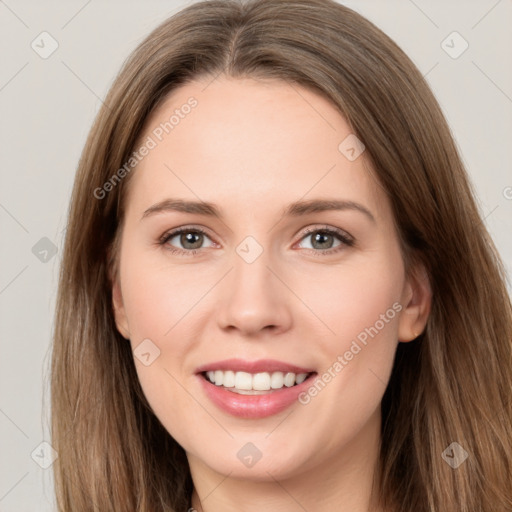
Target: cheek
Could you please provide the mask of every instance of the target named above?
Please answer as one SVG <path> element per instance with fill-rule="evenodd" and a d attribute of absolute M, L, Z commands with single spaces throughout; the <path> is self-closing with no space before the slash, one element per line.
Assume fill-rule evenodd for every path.
<path fill-rule="evenodd" d="M 310 336 L 315 342 L 320 371 L 315 388 L 310 388 L 302 398 L 303 405 L 310 404 L 314 416 L 324 420 L 325 424 L 337 424 L 341 416 L 345 422 L 352 423 L 352 428 L 357 430 L 365 419 L 378 407 L 390 375 L 398 340 L 398 320 L 404 306 L 400 302 L 404 276 L 399 254 L 390 253 L 381 258 L 348 268 L 341 268 L 322 281 L 326 284 L 308 296 L 307 303 L 316 314 L 330 329 L 324 328 L 325 336 L 314 337 L 314 328 L 310 332 Z M 333 408 L 325 407 L 325 404 L 334 404 Z M 352 411 L 349 418 L 346 411 Z"/>
<path fill-rule="evenodd" d="M 321 328 L 334 351 L 342 350 L 350 340 L 354 339 L 361 333 L 362 339 L 367 329 L 376 325 L 377 329 L 387 336 L 392 336 L 396 333 L 398 310 L 402 306 L 392 306 L 400 300 L 403 286 L 403 275 L 400 260 L 396 261 L 387 256 L 368 262 L 329 270 L 329 273 L 317 276 L 313 282 L 315 286 L 311 286 L 311 281 L 298 290 L 297 295 L 301 296 L 315 315 L 323 324 Z"/>
<path fill-rule="evenodd" d="M 123 287 L 123 298 L 133 343 L 144 338 L 148 338 L 166 342 L 171 339 L 174 333 L 187 325 L 187 317 L 192 311 L 193 306 L 197 303 L 208 288 L 209 279 L 202 280 L 185 269 L 176 266 L 170 267 L 155 266 L 152 262 L 145 262 L 143 258 L 134 257 L 128 261 L 121 276 Z"/>
<path fill-rule="evenodd" d="M 404 276 L 399 254 L 391 253 L 381 258 L 376 258 L 371 262 L 343 269 L 333 274 L 326 284 L 321 298 L 318 294 L 310 294 L 312 307 L 333 332 L 329 332 L 325 337 L 317 338 L 316 349 L 321 359 L 320 372 L 315 386 L 311 386 L 301 398 L 301 402 L 318 421 L 319 425 L 338 425 L 341 418 L 346 428 L 346 432 L 356 432 L 379 405 L 392 369 L 397 343 L 398 320 L 404 306 L 400 302 Z M 330 442 L 334 445 L 340 440 L 334 433 Z"/>
<path fill-rule="evenodd" d="M 196 309 L 191 309 L 205 292 L 195 281 L 191 284 L 190 275 L 181 269 L 162 268 L 135 256 L 127 260 L 121 275 L 123 286 L 123 298 L 130 330 L 130 342 L 135 353 L 134 360 L 139 381 L 145 396 L 154 413 L 173 437 L 188 447 L 190 418 L 198 415 L 196 402 L 192 400 L 189 392 L 191 376 L 183 370 L 188 354 L 195 344 L 196 335 L 192 332 L 194 322 L 190 322 Z M 138 345 L 142 347 L 146 340 L 151 340 L 149 351 L 159 355 L 147 366 L 137 358 Z"/>

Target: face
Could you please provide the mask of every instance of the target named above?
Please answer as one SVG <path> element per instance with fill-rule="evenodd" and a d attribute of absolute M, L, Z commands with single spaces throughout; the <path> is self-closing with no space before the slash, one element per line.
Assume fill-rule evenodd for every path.
<path fill-rule="evenodd" d="M 398 341 L 411 341 L 424 327 L 428 310 L 428 285 L 406 275 L 389 201 L 368 170 L 368 164 L 344 119 L 329 101 L 309 90 L 281 82 L 220 78 L 212 82 L 191 82 L 174 91 L 152 116 L 141 139 L 150 149 L 131 176 L 119 252 L 119 271 L 113 291 L 117 327 L 131 345 L 141 386 L 156 416 L 187 453 L 190 463 L 220 473 L 252 479 L 283 478 L 338 460 L 348 461 L 376 439 L 380 425 L 380 403 L 389 377 Z"/>

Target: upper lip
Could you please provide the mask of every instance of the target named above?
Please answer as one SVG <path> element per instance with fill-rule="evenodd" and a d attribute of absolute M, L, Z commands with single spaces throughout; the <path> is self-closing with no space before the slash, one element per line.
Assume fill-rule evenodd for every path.
<path fill-rule="evenodd" d="M 304 373 L 311 373 L 315 370 L 306 368 L 280 361 L 271 359 L 263 359 L 252 361 L 234 358 L 215 362 L 214 362 L 203 365 L 197 368 L 196 372 L 200 373 L 217 370 L 226 371 L 230 370 L 235 372 L 242 371 L 249 373 L 255 373 L 268 372 L 270 373 L 279 371 L 284 373 L 289 372 L 297 374 Z"/>

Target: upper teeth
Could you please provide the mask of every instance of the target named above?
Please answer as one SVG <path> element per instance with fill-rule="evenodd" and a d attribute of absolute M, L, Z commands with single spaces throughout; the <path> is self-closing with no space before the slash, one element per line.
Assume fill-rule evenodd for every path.
<path fill-rule="evenodd" d="M 208 379 L 217 386 L 223 386 L 229 388 L 234 388 L 242 390 L 258 390 L 263 391 L 273 389 L 279 389 L 284 386 L 289 387 L 303 382 L 308 377 L 307 373 L 296 374 L 291 372 L 286 373 L 280 372 L 272 372 L 274 373 L 265 372 L 253 374 L 245 372 L 238 372 L 217 370 L 206 372 Z"/>

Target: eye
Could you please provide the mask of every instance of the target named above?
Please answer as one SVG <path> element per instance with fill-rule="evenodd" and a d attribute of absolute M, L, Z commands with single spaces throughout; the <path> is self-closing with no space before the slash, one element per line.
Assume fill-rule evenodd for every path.
<path fill-rule="evenodd" d="M 209 238 L 203 229 L 196 227 L 182 227 L 166 233 L 161 237 L 159 243 L 164 246 L 173 253 L 188 255 L 193 255 L 197 253 L 199 249 L 202 249 L 205 238 Z M 182 248 L 176 248 L 171 242 L 176 239 L 175 243 L 181 244 Z M 214 246 L 213 242 L 210 246 Z"/>
<path fill-rule="evenodd" d="M 352 236 L 345 232 L 337 228 L 325 227 L 317 228 L 309 228 L 305 233 L 301 240 L 305 240 L 309 238 L 311 241 L 309 250 L 310 249 L 315 253 L 320 255 L 336 253 L 343 249 L 346 246 L 350 247 L 354 245 L 355 242 Z M 337 239 L 339 245 L 334 245 Z"/>
<path fill-rule="evenodd" d="M 203 245 L 206 239 L 211 241 L 209 247 L 214 247 L 216 244 L 212 242 L 205 231 L 199 227 L 184 226 L 166 233 L 160 238 L 159 243 L 172 253 L 189 256 L 193 256 L 205 248 Z M 316 255 L 327 255 L 338 252 L 345 247 L 350 247 L 354 245 L 355 241 L 352 236 L 340 229 L 325 226 L 307 229 L 300 240 L 311 239 L 310 247 L 306 249 Z M 181 248 L 175 245 L 180 244 Z M 334 244 L 338 241 L 337 245 Z"/>

